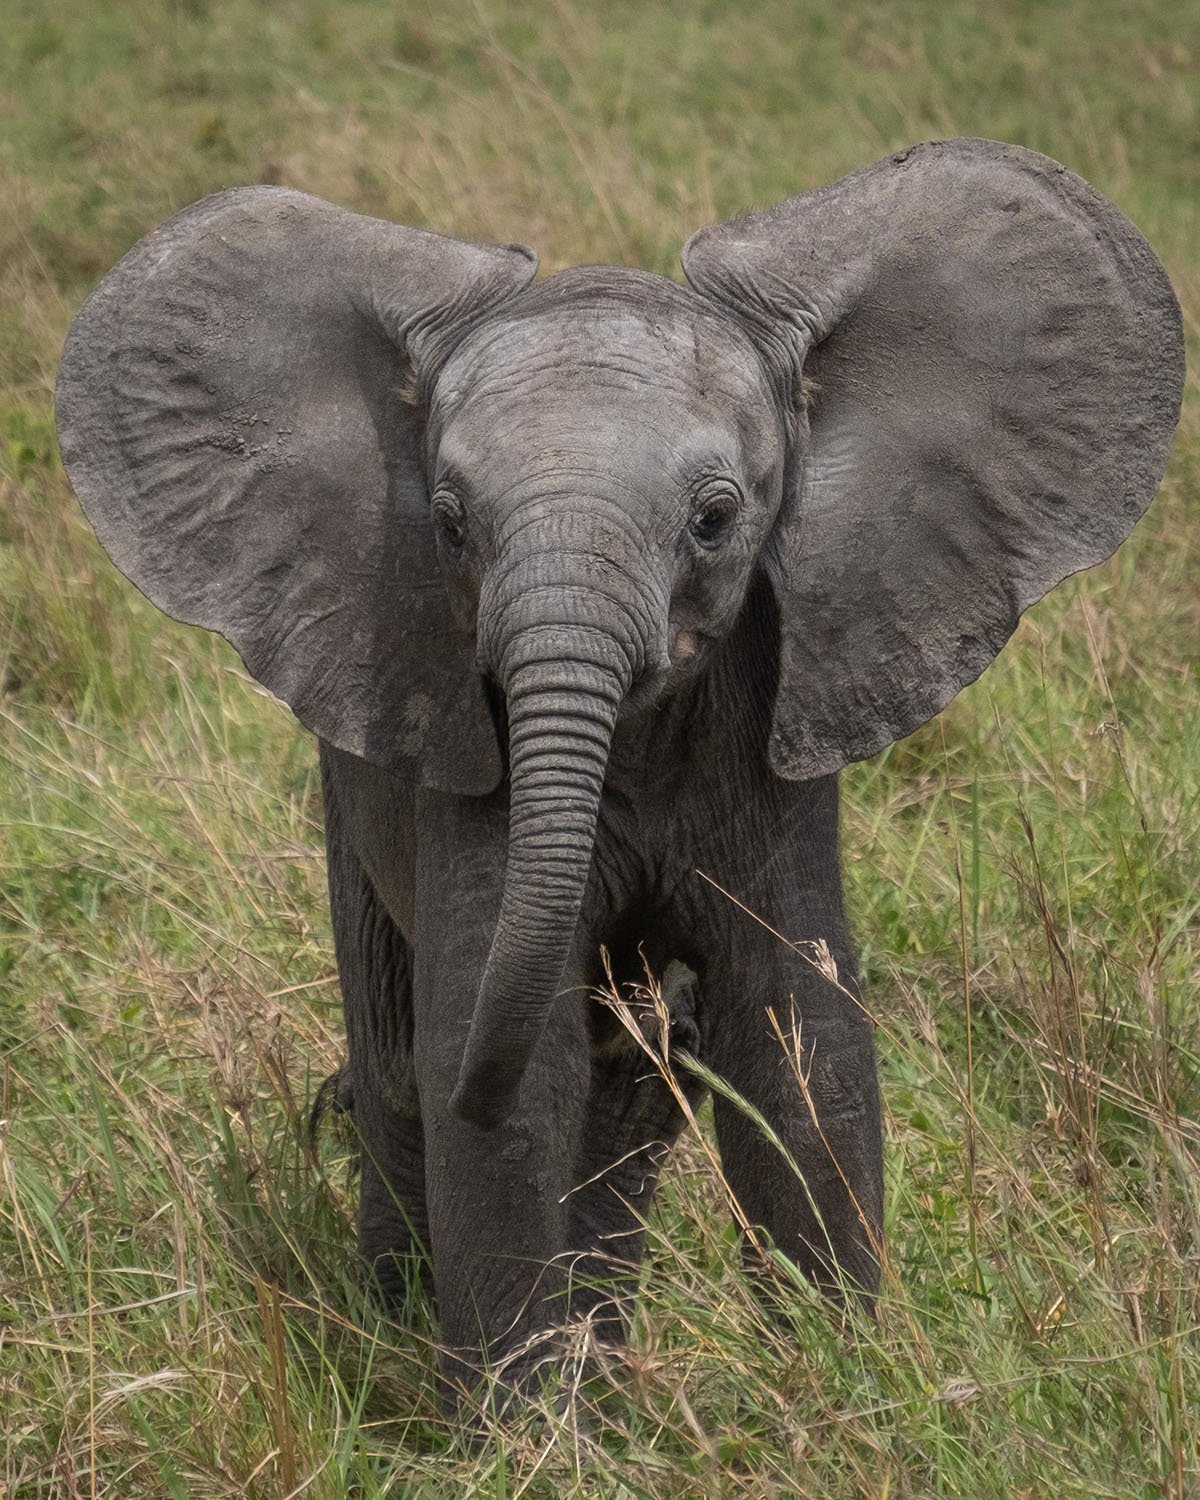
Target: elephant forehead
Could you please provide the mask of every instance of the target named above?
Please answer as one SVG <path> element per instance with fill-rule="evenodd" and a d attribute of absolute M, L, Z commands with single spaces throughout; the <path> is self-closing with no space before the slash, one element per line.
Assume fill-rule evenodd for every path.
<path fill-rule="evenodd" d="M 573 300 L 496 319 L 464 341 L 438 378 L 433 404 L 433 422 L 460 456 L 467 459 L 483 443 L 494 454 L 564 456 L 598 448 L 613 462 L 623 456 L 636 463 L 673 458 L 679 465 L 712 460 L 759 470 L 770 466 L 779 447 L 779 425 L 768 377 L 748 337 L 725 320 L 687 306 L 658 305 L 640 309 L 610 300 Z"/>

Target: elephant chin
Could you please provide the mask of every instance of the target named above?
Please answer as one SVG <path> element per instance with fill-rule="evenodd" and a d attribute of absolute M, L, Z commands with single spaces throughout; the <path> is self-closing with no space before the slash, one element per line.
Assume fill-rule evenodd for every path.
<path fill-rule="evenodd" d="M 590 866 L 600 799 L 614 726 L 632 677 L 627 656 L 613 641 L 592 644 L 587 658 L 541 660 L 527 651 L 518 666 L 504 674 L 508 707 L 511 780 L 508 857 L 500 911 L 451 1108 L 462 1118 L 489 1129 L 503 1122 L 517 1106 L 522 1076 L 547 1022 L 572 945 Z"/>

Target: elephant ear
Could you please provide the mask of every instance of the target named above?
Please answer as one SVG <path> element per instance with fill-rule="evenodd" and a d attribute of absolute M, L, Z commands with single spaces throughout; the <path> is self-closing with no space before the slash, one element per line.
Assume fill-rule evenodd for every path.
<path fill-rule="evenodd" d="M 684 249 L 684 269 L 694 288 L 736 310 L 797 399 L 797 440 L 768 564 L 780 606 L 782 658 L 769 754 L 776 772 L 796 780 L 822 775 L 875 752 L 928 720 L 993 660 L 1025 610 L 1065 576 L 1105 559 L 1127 535 L 1156 492 L 1178 414 L 1183 380 L 1182 320 L 1166 274 L 1140 234 L 1114 207 L 1064 167 L 1027 149 L 967 138 L 917 146 L 767 211 L 698 232 Z"/>
<path fill-rule="evenodd" d="M 494 729 L 467 643 L 455 634 L 437 561 L 420 448 L 422 415 L 414 403 L 415 367 L 435 358 L 477 317 L 524 286 L 535 274 L 534 256 L 519 247 L 480 247 L 349 213 L 296 191 L 258 186 L 224 192 L 192 205 L 141 240 L 100 285 L 74 321 L 57 383 L 57 417 L 64 464 L 89 520 L 113 560 L 152 601 L 178 620 L 215 629 L 233 644 L 254 676 L 290 706 L 303 724 L 333 745 L 426 784 L 462 793 L 486 793 L 502 774 Z"/>

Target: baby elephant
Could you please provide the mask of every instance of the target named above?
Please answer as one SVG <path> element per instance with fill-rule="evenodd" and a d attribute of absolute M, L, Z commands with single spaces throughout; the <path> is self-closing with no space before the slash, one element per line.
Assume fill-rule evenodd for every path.
<path fill-rule="evenodd" d="M 66 470 L 105 548 L 139 588 L 175 618 L 219 631 L 320 741 L 330 894 L 349 1045 L 342 1086 L 363 1144 L 360 1249 L 395 1304 L 417 1246 L 427 1248 L 450 1375 L 505 1361 L 518 1380 L 568 1319 L 591 1318 L 605 1339 L 621 1339 L 658 1168 L 698 1090 L 681 1068 L 675 1091 L 593 993 L 605 983 L 665 975 L 663 1028 L 766 1118 L 803 1174 L 724 1096 L 714 1104 L 723 1170 L 748 1223 L 825 1288 L 873 1295 L 881 1250 L 881 1129 L 871 1024 L 858 999 L 839 883 L 837 771 L 920 726 L 993 659 L 1030 603 L 1119 545 L 1155 494 L 1178 413 L 1183 375 L 1180 313 L 1163 269 L 1131 223 L 1062 165 L 1016 146 L 969 139 L 919 145 L 769 210 L 697 232 L 682 253 L 687 286 L 629 268 L 581 267 L 535 282 L 535 256 L 519 246 L 476 246 L 349 213 L 288 188 L 236 188 L 196 203 L 141 240 L 105 279 L 76 319 L 63 356 L 56 407 Z"/>

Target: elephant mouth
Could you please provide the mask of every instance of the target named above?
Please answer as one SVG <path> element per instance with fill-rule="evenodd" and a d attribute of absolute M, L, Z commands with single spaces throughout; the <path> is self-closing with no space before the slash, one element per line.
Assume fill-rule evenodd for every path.
<path fill-rule="evenodd" d="M 635 683 L 622 700 L 617 713 L 617 725 L 622 726 L 642 718 L 669 697 L 680 681 L 672 665 L 667 664 L 655 668 L 645 674 Z"/>
<path fill-rule="evenodd" d="M 719 637 L 689 625 L 678 625 L 668 628 L 669 645 L 660 662 L 646 671 L 633 685 L 623 700 L 618 711 L 618 725 L 624 725 L 665 704 L 697 676 L 719 643 Z"/>

